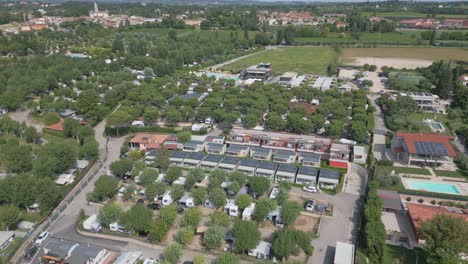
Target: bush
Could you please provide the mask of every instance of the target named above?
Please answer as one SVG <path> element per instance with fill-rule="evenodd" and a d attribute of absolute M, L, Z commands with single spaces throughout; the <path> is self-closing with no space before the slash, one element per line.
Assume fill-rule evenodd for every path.
<path fill-rule="evenodd" d="M 179 229 L 176 236 L 177 240 L 180 244 L 184 245 L 188 243 L 192 240 L 195 233 L 195 232 L 194 228 L 190 226 L 186 226 Z"/>
<path fill-rule="evenodd" d="M 210 216 L 211 220 L 211 224 L 219 225 L 225 227 L 229 227 L 231 223 L 230 217 L 228 215 L 221 211 L 214 211 Z"/>
<path fill-rule="evenodd" d="M 193 229 L 197 227 L 201 221 L 202 219 L 202 214 L 200 210 L 198 208 L 194 207 L 195 208 L 190 208 L 184 211 L 184 212 L 181 223 L 183 227 L 192 227 Z"/>
<path fill-rule="evenodd" d="M 436 201 L 435 200 L 431 200 L 430 204 L 431 203 L 433 205 L 437 204 L 436 203 Z"/>
<path fill-rule="evenodd" d="M 406 201 L 410 202 L 412 200 L 411 197 L 407 196 L 409 197 L 406 197 Z"/>
<path fill-rule="evenodd" d="M 390 167 L 394 165 L 393 161 L 389 160 L 380 160 L 379 162 L 378 160 L 378 165 L 383 166 L 390 166 Z"/>
<path fill-rule="evenodd" d="M 419 204 L 420 203 L 423 203 L 425 201 L 422 199 L 418 199 Z"/>

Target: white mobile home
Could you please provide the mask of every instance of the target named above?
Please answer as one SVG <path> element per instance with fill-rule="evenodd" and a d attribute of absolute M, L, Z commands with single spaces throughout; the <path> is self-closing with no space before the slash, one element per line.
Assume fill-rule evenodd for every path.
<path fill-rule="evenodd" d="M 185 193 L 183 197 L 179 200 L 179 205 L 180 205 L 184 206 L 188 208 L 196 206 L 193 198 L 190 193 Z"/>
<path fill-rule="evenodd" d="M 99 232 L 102 228 L 102 227 L 96 214 L 93 214 L 83 222 L 83 228 L 88 231 L 95 232 Z"/>

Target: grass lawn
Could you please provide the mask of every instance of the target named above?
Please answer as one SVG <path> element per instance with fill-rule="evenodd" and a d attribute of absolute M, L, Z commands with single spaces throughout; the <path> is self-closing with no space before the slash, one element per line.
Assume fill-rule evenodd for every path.
<path fill-rule="evenodd" d="M 400 174 L 406 174 L 404 173 L 411 174 L 429 175 L 431 175 L 431 174 L 428 169 L 418 168 L 398 167 L 393 167 L 392 169 L 396 172 Z"/>
<path fill-rule="evenodd" d="M 386 264 L 402 263 L 413 264 L 426 264 L 426 254 L 423 249 L 418 248 L 410 249 L 405 248 L 396 246 L 386 245 L 384 255 L 384 259 L 383 263 Z"/>
<path fill-rule="evenodd" d="M 0 260 L 4 260 L 7 261 L 14 253 L 16 249 L 20 246 L 21 238 L 19 237 L 17 237 L 13 239 L 13 240 L 5 249 L 1 250 L 0 251 Z M 6 263 L 8 262 L 4 262 Z"/>
<path fill-rule="evenodd" d="M 373 42 L 371 43 L 380 42 L 405 43 L 412 44 L 416 44 L 417 40 L 415 35 L 411 35 L 398 32 L 385 33 L 377 34 L 379 33 L 361 32 L 359 40 L 352 38 L 350 33 L 337 33 L 333 32 L 328 34 L 328 38 L 320 37 L 313 37 L 295 38 L 296 43 L 321 42 L 330 42 L 334 43 L 339 42 L 357 42 L 366 43 Z"/>
<path fill-rule="evenodd" d="M 458 171 L 452 171 L 438 170 L 434 170 L 434 171 L 437 176 L 448 177 L 463 178 L 465 177 L 462 172 Z"/>
<path fill-rule="evenodd" d="M 338 53 L 332 47 L 289 47 L 287 48 L 279 48 L 259 53 L 228 65 L 223 68 L 223 70 L 230 71 L 236 73 L 252 65 L 264 62 L 272 63 L 272 67 L 274 74 L 280 74 L 289 71 L 297 72 L 302 74 L 306 73 L 311 74 L 326 74 L 326 67 L 330 64 L 335 64 L 337 61 Z"/>
<path fill-rule="evenodd" d="M 369 16 L 387 17 L 404 18 L 426 18 L 427 14 L 416 12 L 381 12 L 377 13 L 371 12 L 364 12 L 361 14 Z M 466 18 L 466 15 L 448 14 L 436 14 L 436 18 Z"/>
<path fill-rule="evenodd" d="M 341 57 L 345 59 L 352 57 L 374 57 L 397 58 L 421 59 L 438 61 L 439 60 L 448 60 L 450 59 L 455 60 L 468 61 L 468 49 L 460 48 L 446 48 L 424 47 L 380 47 L 376 48 L 346 48 L 342 49 L 342 53 Z"/>

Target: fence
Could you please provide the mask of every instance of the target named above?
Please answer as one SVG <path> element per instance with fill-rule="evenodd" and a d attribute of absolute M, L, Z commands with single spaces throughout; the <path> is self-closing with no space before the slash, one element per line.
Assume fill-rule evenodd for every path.
<path fill-rule="evenodd" d="M 81 181 L 77 183 L 73 189 L 71 189 L 65 197 L 56 207 L 48 217 L 42 221 L 39 225 L 29 232 L 22 238 L 21 245 L 16 250 L 10 261 L 12 263 L 22 263 L 22 256 L 26 249 L 32 247 L 33 243 L 32 239 L 34 238 L 42 232 L 48 230 L 52 225 L 62 214 L 67 208 L 99 173 L 102 169 L 107 160 L 108 154 L 108 148 L 109 138 L 106 138 L 105 149 L 101 148 L 99 158 L 93 166 L 84 177 L 82 177 Z"/>

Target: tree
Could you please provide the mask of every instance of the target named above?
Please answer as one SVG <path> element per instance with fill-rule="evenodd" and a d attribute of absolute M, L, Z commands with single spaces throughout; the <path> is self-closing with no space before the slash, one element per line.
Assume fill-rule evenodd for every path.
<path fill-rule="evenodd" d="M 163 252 L 162 255 L 163 260 L 169 262 L 167 263 L 176 264 L 178 263 L 180 258 L 182 255 L 182 246 L 179 244 L 175 243 L 166 247 Z"/>
<path fill-rule="evenodd" d="M 177 134 L 177 138 L 178 142 L 185 143 L 191 140 L 192 135 L 191 132 L 187 131 L 183 131 L 178 133 Z"/>
<path fill-rule="evenodd" d="M 193 188 L 191 192 L 194 200 L 195 204 L 199 205 L 203 204 L 206 199 L 207 193 L 205 188 L 197 187 L 199 188 Z"/>
<path fill-rule="evenodd" d="M 218 225 L 228 228 L 230 226 L 231 222 L 231 220 L 229 216 L 223 212 L 221 211 L 214 211 L 210 216 L 211 224 Z"/>
<path fill-rule="evenodd" d="M 83 144 L 80 149 L 80 157 L 82 157 L 88 159 L 93 159 L 97 158 L 99 150 L 99 145 L 94 136 L 89 136 L 85 138 L 84 137 Z"/>
<path fill-rule="evenodd" d="M 434 46 L 435 44 L 436 37 L 437 33 L 436 34 L 436 29 L 434 29 L 431 33 L 429 43 L 429 45 Z"/>
<path fill-rule="evenodd" d="M 256 247 L 260 239 L 260 233 L 257 228 L 257 224 L 251 221 L 247 221 L 237 220 L 234 224 L 234 226 L 232 230 L 234 238 L 234 242 L 233 247 L 234 251 L 238 253 L 242 253 L 248 250 Z"/>
<path fill-rule="evenodd" d="M 286 121 L 283 120 L 278 114 L 274 112 L 270 112 L 267 116 L 266 119 L 267 117 L 265 124 L 266 128 L 269 129 L 279 131 L 283 131 L 286 126 Z"/>
<path fill-rule="evenodd" d="M 260 196 L 264 193 L 268 191 L 270 188 L 270 181 L 268 178 L 260 176 L 249 177 L 249 186 L 253 192 L 257 193 L 258 196 Z"/>
<path fill-rule="evenodd" d="M 223 253 L 216 259 L 215 263 L 218 264 L 239 264 L 241 263 L 239 257 L 233 253 Z"/>
<path fill-rule="evenodd" d="M 150 123 L 150 125 L 158 120 L 159 116 L 159 111 L 157 108 L 153 107 L 146 107 L 143 114 L 143 118 L 146 123 Z"/>
<path fill-rule="evenodd" d="M 168 31 L 168 39 L 174 41 L 178 40 L 177 39 L 177 32 L 175 30 L 172 30 Z"/>
<path fill-rule="evenodd" d="M 252 202 L 252 197 L 248 194 L 245 194 L 238 196 L 235 202 L 235 203 L 240 209 L 244 209 L 249 206 Z"/>
<path fill-rule="evenodd" d="M 452 85 L 452 75 L 449 64 L 448 66 L 443 66 L 440 73 L 439 81 L 438 81 L 436 86 L 435 93 L 442 99 L 448 99 L 450 96 Z"/>
<path fill-rule="evenodd" d="M 9 227 L 16 223 L 19 219 L 19 217 L 20 211 L 18 207 L 14 206 L 0 206 L 0 229 L 9 231 Z"/>
<path fill-rule="evenodd" d="M 139 233 L 148 233 L 152 224 L 152 211 L 141 204 L 137 204 L 132 206 L 129 211 L 121 215 L 119 223 L 120 223 L 128 230 L 133 230 Z"/>
<path fill-rule="evenodd" d="M 209 192 L 209 199 L 215 206 L 217 208 L 223 207 L 226 203 L 226 194 L 224 190 L 220 188 L 215 188 Z"/>
<path fill-rule="evenodd" d="M 113 197 L 113 196 L 117 190 L 118 186 L 118 183 L 116 179 L 110 176 L 103 175 L 98 178 L 95 183 L 94 191 L 93 191 L 91 196 L 93 197 L 95 201 L 102 201 L 109 198 Z"/>
<path fill-rule="evenodd" d="M 89 89 L 89 90 L 82 91 L 78 97 L 76 104 L 78 109 L 82 114 L 86 114 L 96 109 L 96 105 L 97 106 L 99 102 L 99 98 L 94 89 Z"/>
<path fill-rule="evenodd" d="M 338 136 L 342 134 L 344 124 L 343 121 L 339 120 L 333 120 L 330 125 L 327 126 L 326 129 L 327 134 L 331 136 Z"/>
<path fill-rule="evenodd" d="M 151 183 L 145 186 L 145 197 L 150 201 L 152 201 L 155 197 L 164 193 L 166 189 L 167 186 L 164 184 L 160 182 L 155 182 L 157 183 Z"/>
<path fill-rule="evenodd" d="M 264 221 L 270 211 L 274 210 L 276 207 L 276 203 L 273 199 L 266 198 L 262 197 L 264 198 L 260 198 L 256 204 L 253 215 L 256 221 L 260 223 Z"/>
<path fill-rule="evenodd" d="M 8 172 L 12 172 L 14 173 L 30 171 L 32 166 L 33 159 L 31 146 L 26 145 L 22 145 L 16 140 L 9 140 L 6 144 L 1 147 L 1 151 L 0 156 L 2 157 L 2 161 L 6 168 Z M 43 176 L 48 176 L 52 174 L 51 172 L 46 174 L 37 174 Z M 33 164 L 38 163 L 35 160 Z M 51 168 L 46 171 L 52 170 Z"/>
<path fill-rule="evenodd" d="M 369 138 L 367 127 L 365 123 L 360 121 L 353 121 L 351 124 L 351 132 L 354 140 L 355 140 L 358 142 L 363 142 Z"/>
<path fill-rule="evenodd" d="M 110 224 L 118 221 L 122 212 L 122 207 L 118 204 L 114 202 L 109 202 L 99 209 L 99 220 L 101 224 L 105 226 L 109 226 Z"/>
<path fill-rule="evenodd" d="M 197 227 L 200 223 L 202 219 L 202 215 L 201 211 L 197 208 L 196 207 L 192 207 L 184 211 L 184 213 L 181 222 L 182 226 L 189 226 L 193 228 L 193 229 Z"/>
<path fill-rule="evenodd" d="M 35 127 L 31 126 L 27 126 L 24 131 L 24 135 L 26 142 L 31 143 L 37 143 L 40 137 Z"/>
<path fill-rule="evenodd" d="M 55 124 L 59 122 L 60 121 L 60 117 L 57 113 L 53 112 L 49 112 L 45 114 L 44 113 L 43 120 L 44 120 L 44 124 L 48 126 L 49 125 Z"/>
<path fill-rule="evenodd" d="M 178 201 L 184 195 L 185 191 L 184 187 L 180 185 L 175 185 L 177 186 L 173 186 L 171 193 L 171 196 L 173 200 Z"/>
<path fill-rule="evenodd" d="M 164 171 L 167 170 L 170 164 L 170 153 L 167 149 L 163 148 L 158 148 L 156 151 L 156 155 L 155 166 L 159 168 Z"/>
<path fill-rule="evenodd" d="M 431 264 L 440 263 L 444 263 L 453 264 L 460 263 L 460 254 L 468 251 L 468 222 L 462 219 L 464 218 L 440 214 L 432 219 L 425 221 L 420 225 L 419 230 L 422 237 L 425 241 L 424 247 L 428 254 L 427 263 Z"/>
<path fill-rule="evenodd" d="M 195 234 L 195 229 L 191 226 L 184 226 L 179 229 L 176 235 L 177 240 L 180 244 L 184 245 L 190 242 Z"/>
<path fill-rule="evenodd" d="M 287 201 L 282 204 L 281 213 L 280 211 L 281 218 L 283 222 L 286 226 L 292 224 L 299 215 L 302 209 L 301 204 L 300 206 L 297 202 Z"/>
<path fill-rule="evenodd" d="M 207 249 L 211 251 L 212 250 L 217 249 L 222 243 L 224 241 L 227 230 L 224 226 L 216 225 L 218 224 L 214 224 L 209 226 L 207 231 L 206 232 L 203 237 L 203 243 Z"/>
<path fill-rule="evenodd" d="M 170 166 L 167 171 L 165 176 L 165 180 L 170 183 L 171 183 L 181 176 L 182 175 L 182 171 L 180 167 Z"/>
<path fill-rule="evenodd" d="M 289 256 L 294 255 L 298 255 L 299 251 L 299 249 L 297 245 L 295 239 L 294 231 L 288 228 L 284 228 L 277 231 L 273 234 L 273 239 L 272 248 L 273 254 L 281 259 L 286 258 L 286 260 Z"/>
<path fill-rule="evenodd" d="M 117 110 L 109 115 L 107 118 L 106 126 L 110 128 L 116 129 L 117 133 L 118 133 L 120 129 L 127 127 L 129 127 L 131 122 L 133 118 L 129 113 L 123 110 Z"/>
<path fill-rule="evenodd" d="M 139 177 L 140 181 L 141 184 L 146 187 L 147 186 L 150 184 L 155 183 L 158 177 L 158 172 L 156 169 L 150 168 L 145 168 L 142 172 Z"/>
<path fill-rule="evenodd" d="M 113 175 L 120 177 L 121 177 L 132 170 L 133 166 L 133 162 L 131 160 L 125 159 L 120 159 L 122 160 L 115 161 L 110 164 L 110 171 L 111 171 Z"/>

